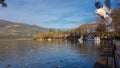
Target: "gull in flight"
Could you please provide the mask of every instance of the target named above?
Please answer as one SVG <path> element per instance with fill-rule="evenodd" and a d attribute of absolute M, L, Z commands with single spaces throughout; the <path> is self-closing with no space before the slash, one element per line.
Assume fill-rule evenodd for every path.
<path fill-rule="evenodd" d="M 5 0 L 0 0 L 0 5 L 1 3 L 3 8 L 4 6 L 6 9 L 7 5 L 7 3 L 6 5 Z"/>
<path fill-rule="evenodd" d="M 97 15 L 101 17 L 99 18 L 101 18 L 105 21 L 105 25 L 110 25 L 111 24 L 113 19 L 110 17 L 111 9 L 111 5 L 110 0 L 105 0 L 104 4 L 105 3 L 103 6 L 99 1 L 96 0 L 95 3 L 95 7 L 97 8 L 94 12 L 94 14 L 98 14 Z"/>

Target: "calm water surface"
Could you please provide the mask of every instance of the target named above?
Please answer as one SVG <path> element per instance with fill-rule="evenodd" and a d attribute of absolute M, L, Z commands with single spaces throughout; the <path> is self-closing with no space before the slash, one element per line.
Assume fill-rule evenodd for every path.
<path fill-rule="evenodd" d="M 8 68 L 6 67 L 13 68 L 56 68 L 57 66 L 61 68 L 92 68 L 98 57 L 99 53 L 98 49 L 100 45 L 99 43 L 95 43 L 94 41 L 87 41 L 81 44 L 79 42 L 77 43 L 72 43 L 68 41 L 64 40 L 48 41 L 41 41 L 37 42 L 30 40 L 0 40 L 0 68 Z"/>

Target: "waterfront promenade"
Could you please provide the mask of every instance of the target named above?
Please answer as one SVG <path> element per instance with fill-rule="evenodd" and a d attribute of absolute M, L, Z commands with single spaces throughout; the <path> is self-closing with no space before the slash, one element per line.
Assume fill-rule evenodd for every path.
<path fill-rule="evenodd" d="M 115 54 L 116 67 L 116 68 L 120 68 L 120 40 L 118 41 L 115 40 L 113 41 L 116 47 Z"/>
<path fill-rule="evenodd" d="M 108 43 L 103 49 L 100 53 L 99 58 L 95 64 L 94 63 L 94 68 L 120 68 L 120 63 L 119 65 L 120 59 L 120 41 L 114 40 L 109 41 L 111 42 L 105 42 Z"/>

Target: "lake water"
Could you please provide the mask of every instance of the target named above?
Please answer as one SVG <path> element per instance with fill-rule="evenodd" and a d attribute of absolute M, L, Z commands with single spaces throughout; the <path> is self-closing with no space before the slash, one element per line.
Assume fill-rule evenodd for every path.
<path fill-rule="evenodd" d="M 98 52 L 100 44 L 93 41 L 87 41 L 83 43 L 82 44 L 78 42 L 76 43 L 72 43 L 66 40 L 62 40 L 46 41 L 40 41 L 24 40 L 14 40 L 10 39 L 12 40 L 0 40 L 0 68 L 58 68 L 56 67 L 65 68 L 92 68 L 97 59 L 98 59 L 99 51 Z"/>

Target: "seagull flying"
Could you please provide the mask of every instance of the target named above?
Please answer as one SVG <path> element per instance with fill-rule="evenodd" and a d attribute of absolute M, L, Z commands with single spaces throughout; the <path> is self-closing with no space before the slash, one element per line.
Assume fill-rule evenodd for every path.
<path fill-rule="evenodd" d="M 103 5 L 98 1 L 96 0 L 95 5 L 96 9 L 97 8 L 94 12 L 94 14 L 96 14 L 100 16 L 100 17 L 106 21 L 105 23 L 106 25 L 110 25 L 112 22 L 112 18 L 109 16 L 111 12 L 111 5 L 110 0 L 105 0 L 105 4 Z"/>
<path fill-rule="evenodd" d="M 0 0 L 0 4 L 2 4 L 2 7 L 7 7 L 7 3 L 6 5 L 5 0 Z"/>

